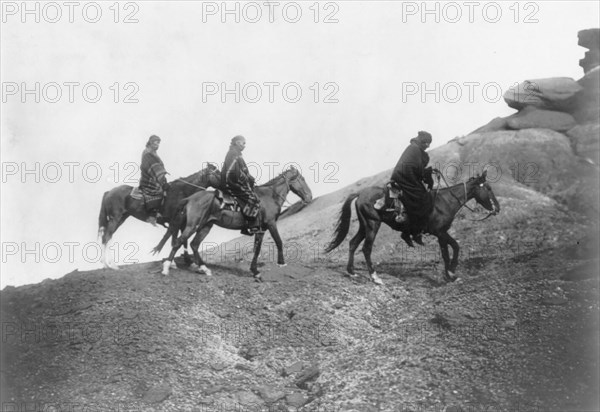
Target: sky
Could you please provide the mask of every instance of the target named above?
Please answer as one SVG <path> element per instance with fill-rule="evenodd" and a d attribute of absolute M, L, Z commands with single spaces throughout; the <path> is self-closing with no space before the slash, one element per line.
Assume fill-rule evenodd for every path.
<path fill-rule="evenodd" d="M 292 163 L 301 170 L 315 197 L 341 189 L 357 180 L 393 167 L 411 138 L 421 129 L 433 134 L 432 149 L 467 133 L 495 118 L 513 113 L 501 96 L 521 80 L 554 77 L 582 78 L 579 62 L 586 50 L 577 45 L 577 31 L 600 26 L 598 1 L 505 2 L 393 2 L 389 1 L 279 2 L 194 2 L 2 2 L 0 66 L 2 87 L 1 138 L 2 183 L 0 213 L 2 254 L 1 287 L 35 283 L 71 272 L 99 268 L 97 234 L 98 213 L 103 193 L 120 184 L 138 185 L 140 156 L 150 134 L 161 136 L 160 154 L 171 180 L 194 173 L 208 162 L 222 163 L 232 137 L 241 133 L 248 140 L 244 156 L 259 183 L 264 183 Z M 162 235 L 162 230 L 131 218 L 116 232 L 112 252 L 117 263 L 124 264 L 158 259 L 148 253 Z M 223 229 L 211 232 L 206 242 L 220 242 L 239 235 Z M 293 203 L 299 199 L 291 193 L 287 200 Z"/>

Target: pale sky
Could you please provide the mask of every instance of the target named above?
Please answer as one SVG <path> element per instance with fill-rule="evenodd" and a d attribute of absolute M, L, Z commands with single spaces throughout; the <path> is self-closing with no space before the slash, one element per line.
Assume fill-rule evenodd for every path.
<path fill-rule="evenodd" d="M 291 161 L 299 167 L 317 197 L 394 166 L 404 148 L 419 129 L 433 133 L 433 148 L 482 125 L 495 117 L 514 113 L 498 95 L 522 80 L 561 76 L 577 79 L 584 74 L 578 63 L 586 51 L 577 45 L 577 31 L 600 26 L 598 2 L 428 2 L 425 10 L 422 2 L 345 1 L 327 2 L 228 2 L 226 13 L 221 2 L 155 2 L 79 2 L 71 9 L 63 3 L 29 2 L 25 12 L 21 2 L 3 2 L 1 37 L 2 123 L 1 127 L 2 193 L 1 199 L 2 275 L 1 286 L 26 284 L 57 277 L 77 268 L 81 270 L 101 267 L 94 259 L 98 212 L 103 192 L 119 184 L 137 184 L 140 155 L 150 134 L 163 138 L 159 153 L 172 179 L 194 173 L 207 161 L 222 163 L 232 136 L 243 134 L 248 142 L 244 154 L 259 182 L 265 182 Z M 162 231 L 131 218 L 121 227 L 114 238 L 121 246 L 121 261 L 128 252 L 139 261 L 156 259 L 147 253 L 162 236 Z M 239 234 L 235 231 L 220 230 L 206 240 L 218 242 Z M 235 101 L 236 83 L 240 102 Z M 57 243 L 61 255 L 55 259 Z M 136 243 L 124 250 L 126 242 Z"/>

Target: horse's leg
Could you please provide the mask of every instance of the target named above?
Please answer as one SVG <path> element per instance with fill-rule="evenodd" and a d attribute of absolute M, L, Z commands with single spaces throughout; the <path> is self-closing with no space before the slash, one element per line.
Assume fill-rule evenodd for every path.
<path fill-rule="evenodd" d="M 277 249 L 277 264 L 280 266 L 286 266 L 284 259 L 283 248 L 282 241 L 277 228 L 276 223 L 268 224 L 268 229 L 276 245 Z"/>
<path fill-rule="evenodd" d="M 187 226 L 179 238 L 175 242 L 172 248 L 168 258 L 163 262 L 163 268 L 162 275 L 169 275 L 169 270 L 174 260 L 175 255 L 177 251 L 187 240 L 195 231 L 193 226 Z"/>
<path fill-rule="evenodd" d="M 350 275 L 354 275 L 354 254 L 356 250 L 365 237 L 365 230 L 363 221 L 359 219 L 360 226 L 357 234 L 353 237 L 349 243 L 349 255 L 347 267 L 347 271 Z"/>
<path fill-rule="evenodd" d="M 210 231 L 213 225 L 209 223 L 209 225 L 203 227 L 198 231 L 197 231 L 196 235 L 192 241 L 191 244 L 195 262 L 191 264 L 190 269 L 191 269 L 199 273 L 204 273 L 208 276 L 212 276 L 212 272 L 207 267 L 201 257 L 198 250 L 201 243 L 206 237 Z"/>
<path fill-rule="evenodd" d="M 455 272 L 458 265 L 458 260 L 460 248 L 458 244 L 454 238 L 453 238 L 448 234 L 447 233 L 448 238 L 448 242 L 449 244 L 452 248 L 453 254 L 452 259 L 450 263 L 450 267 L 449 274 L 452 278 L 452 282 L 458 279 L 454 272 Z"/>
<path fill-rule="evenodd" d="M 374 270 L 371 258 L 372 247 L 376 236 L 381 224 L 381 222 L 377 220 L 366 220 L 365 224 L 366 228 L 366 233 L 365 242 L 362 249 L 366 261 L 369 274 L 374 283 L 381 285 L 383 284 L 382 280 L 378 276 L 375 270 Z"/>
<path fill-rule="evenodd" d="M 260 273 L 257 268 L 257 260 L 261 250 L 262 243 L 264 236 L 264 232 L 260 232 L 255 234 L 254 243 L 254 254 L 253 259 L 251 263 L 250 269 L 254 276 L 255 280 L 260 282 L 262 280 Z"/>
<path fill-rule="evenodd" d="M 117 230 L 124 222 L 128 218 L 129 214 L 123 214 L 111 217 L 107 224 L 106 229 L 103 234 L 102 241 L 102 255 L 101 260 L 103 264 L 104 268 L 109 268 L 115 270 L 119 269 L 118 265 L 111 259 L 107 259 L 107 253 L 108 245 L 112 238 L 112 237 Z"/>
<path fill-rule="evenodd" d="M 181 235 L 176 241 L 167 259 L 163 263 L 162 275 L 168 275 L 170 266 L 173 261 L 177 251 L 189 238 L 194 232 L 197 232 L 207 225 L 208 222 L 211 218 L 212 203 L 214 200 L 214 196 L 203 198 L 200 201 L 193 205 L 188 203 L 186 207 L 186 226 Z"/>
<path fill-rule="evenodd" d="M 452 273 L 449 254 L 448 247 L 451 238 L 446 232 L 438 235 L 438 242 L 440 246 L 441 253 L 444 263 L 444 279 L 447 281 L 451 281 L 455 280 L 454 274 Z"/>

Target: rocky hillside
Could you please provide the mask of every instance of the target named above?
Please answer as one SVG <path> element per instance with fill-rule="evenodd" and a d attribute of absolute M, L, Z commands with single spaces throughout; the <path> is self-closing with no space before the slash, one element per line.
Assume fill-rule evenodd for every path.
<path fill-rule="evenodd" d="M 387 170 L 317 199 L 305 207 L 294 205 L 281 218 L 279 226 L 285 245 L 287 267 L 277 267 L 272 241 L 266 239 L 261 258 L 264 283 L 255 283 L 248 270 L 252 239 L 244 237 L 204 252 L 214 274 L 211 278 L 191 272 L 182 260 L 168 278 L 160 275 L 161 261 L 128 266 L 119 271 L 76 272 L 35 285 L 5 288 L 0 294 L 2 330 L 2 409 L 8 411 L 40 410 L 99 411 L 440 411 L 481 410 L 532 411 L 597 410 L 599 324 L 598 257 L 598 144 L 600 137 L 597 113 L 598 87 L 590 87 L 598 73 L 598 29 L 580 33 L 580 44 L 591 48 L 581 63 L 587 73 L 577 82 L 562 78 L 525 81 L 521 88 L 530 100 L 507 98 L 507 103 L 519 111 L 431 151 L 431 160 L 452 185 L 485 168 L 501 206 L 501 213 L 483 222 L 470 221 L 481 215 L 460 211 L 450 233 L 462 245 L 458 271 L 460 282 L 443 283 L 441 261 L 436 239 L 426 236 L 426 247 L 408 248 L 391 229 L 383 226 L 374 245 L 374 262 L 385 285 L 376 287 L 366 276 L 346 278 L 347 241 L 329 255 L 323 253 L 344 198 L 366 186 L 384 184 L 392 170 Z M 364 259 L 357 253 L 357 270 L 365 276 Z"/>

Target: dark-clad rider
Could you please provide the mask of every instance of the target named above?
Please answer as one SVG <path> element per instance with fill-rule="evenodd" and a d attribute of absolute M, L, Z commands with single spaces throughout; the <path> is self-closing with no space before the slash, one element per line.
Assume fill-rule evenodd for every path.
<path fill-rule="evenodd" d="M 157 218 L 160 217 L 159 211 L 164 194 L 168 188 L 168 185 L 166 177 L 167 173 L 163 163 L 157 153 L 161 139 L 155 135 L 151 135 L 146 145 L 146 147 L 142 154 L 140 167 L 141 175 L 139 186 L 140 189 L 145 196 L 157 197 L 161 198 L 157 201 L 152 201 L 150 204 L 146 203 L 147 209 L 149 216 L 147 221 L 152 224 L 156 225 Z"/>
<path fill-rule="evenodd" d="M 222 188 L 227 191 L 238 200 L 248 224 L 248 230 L 242 230 L 243 234 L 250 235 L 260 231 L 260 223 L 259 212 L 260 201 L 253 189 L 256 180 L 250 174 L 242 153 L 246 145 L 246 140 L 243 136 L 239 135 L 231 139 L 229 150 L 225 158 L 221 176 L 222 182 Z"/>
<path fill-rule="evenodd" d="M 432 202 L 428 192 L 423 183 L 425 183 L 430 191 L 433 186 L 432 168 L 427 166 L 429 162 L 429 156 L 425 151 L 430 145 L 432 141 L 432 135 L 425 131 L 419 131 L 417 137 L 411 139 L 410 144 L 404 151 L 396 165 L 391 177 L 391 182 L 402 190 L 401 200 L 405 207 L 405 213 L 400 213 L 400 210 L 396 210 L 396 221 L 400 223 L 407 222 L 410 234 L 417 243 L 423 245 L 421 234 L 427 223 L 427 218 L 432 208 Z M 402 235 L 408 244 L 412 245 L 409 235 Z"/>

